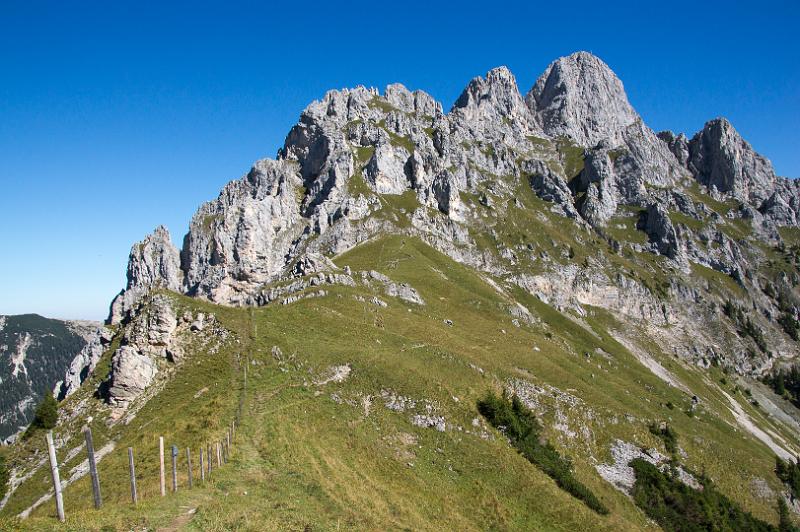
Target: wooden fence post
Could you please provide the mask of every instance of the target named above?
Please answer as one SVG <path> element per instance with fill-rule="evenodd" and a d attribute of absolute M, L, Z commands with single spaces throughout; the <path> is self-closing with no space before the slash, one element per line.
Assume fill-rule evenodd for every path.
<path fill-rule="evenodd" d="M 216 443 L 217 463 L 220 468 L 222 465 L 221 447 L 221 443 L 219 441 Z"/>
<path fill-rule="evenodd" d="M 55 448 L 53 438 L 52 431 L 48 431 L 46 435 L 51 472 L 55 495 L 56 507 L 59 520 L 63 522 L 65 518 L 62 493 Z"/>
<path fill-rule="evenodd" d="M 131 494 L 133 505 L 137 504 L 138 500 L 136 485 L 135 470 L 134 459 L 134 455 L 133 448 L 129 447 L 128 449 L 129 467 L 130 480 Z"/>
<path fill-rule="evenodd" d="M 88 462 L 92 485 L 94 502 L 95 509 L 100 509 L 102 505 L 102 501 L 100 489 L 100 484 L 96 464 L 95 454 L 91 429 L 88 425 L 84 429 L 88 458 Z"/>
<path fill-rule="evenodd" d="M 213 469 L 213 461 L 212 450 L 212 446 L 209 444 L 207 447 L 208 470 L 208 472 L 209 476 L 211 476 Z"/>
<path fill-rule="evenodd" d="M 177 463 L 178 449 L 176 445 L 172 445 L 171 449 L 172 471 L 172 491 L 176 493 L 178 488 L 177 479 Z"/>
<path fill-rule="evenodd" d="M 199 466 L 200 472 L 201 482 L 205 483 L 205 473 L 204 464 L 203 449 L 202 444 L 199 449 Z"/>
<path fill-rule="evenodd" d="M 191 455 L 190 448 L 186 447 L 186 455 L 188 475 L 188 487 L 190 490 L 193 486 L 193 475 L 191 459 Z"/>
<path fill-rule="evenodd" d="M 160 474 L 160 491 L 162 497 L 166 495 L 165 473 L 164 452 L 164 441 L 163 437 L 159 437 L 159 452 Z"/>

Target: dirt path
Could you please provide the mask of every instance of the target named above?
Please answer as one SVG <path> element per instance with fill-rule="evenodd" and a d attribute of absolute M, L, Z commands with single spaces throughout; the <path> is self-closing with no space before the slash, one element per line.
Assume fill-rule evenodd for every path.
<path fill-rule="evenodd" d="M 168 526 L 159 528 L 158 527 L 157 532 L 176 532 L 183 529 L 190 523 L 196 512 L 198 508 L 191 508 L 185 513 L 180 515 L 173 520 Z"/>

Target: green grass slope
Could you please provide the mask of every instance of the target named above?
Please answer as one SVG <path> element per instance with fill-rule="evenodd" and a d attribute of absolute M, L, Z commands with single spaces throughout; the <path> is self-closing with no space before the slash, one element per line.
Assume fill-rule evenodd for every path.
<path fill-rule="evenodd" d="M 590 307 L 582 320 L 561 313 L 517 289 L 503 287 L 499 279 L 486 279 L 414 239 L 396 236 L 368 242 L 335 259 L 338 266 L 380 271 L 396 282 L 410 283 L 427 302 L 421 307 L 384 294 L 378 287 L 325 287 L 326 295 L 254 309 L 226 308 L 174 295 L 177 305 L 213 313 L 237 337 L 213 354 L 200 345 L 129 424 L 105 425 L 108 409 L 91 396 L 90 385 L 65 402 L 66 411 L 81 403 L 93 413 L 97 449 L 113 438 L 116 447 L 99 465 L 105 508 L 92 510 L 89 478 L 79 479 L 64 492 L 68 521 L 64 527 L 55 520 L 52 500 L 43 503 L 24 522 L 13 519 L 47 490 L 49 473 L 43 468 L 21 485 L 1 514 L 0 528 L 99 530 L 167 527 L 206 530 L 631 530 L 658 529 L 628 498 L 599 476 L 594 466 L 611 460 L 610 447 L 616 438 L 665 451 L 661 440 L 647 429 L 652 422 L 668 421 L 686 455 L 680 461 L 712 478 L 719 490 L 761 519 L 777 524 L 775 498 L 759 498 L 751 487 L 758 478 L 777 491 L 772 451 L 736 424 L 723 391 L 714 374 L 687 367 L 649 346 L 649 353 L 702 399 L 696 414 L 687 416 L 691 396 L 659 379 L 609 333 L 622 326 L 608 313 Z M 482 421 L 475 403 L 488 392 L 510 386 L 535 390 L 535 409 L 547 439 L 574 463 L 576 478 L 593 492 L 611 512 L 602 517 L 565 492 L 511 446 L 502 434 Z M 241 405 L 242 418 L 230 461 L 202 486 L 180 491 L 165 498 L 158 497 L 157 438 L 193 447 L 220 436 Z M 135 447 L 141 502 L 136 508 L 129 503 L 126 448 Z M 41 460 L 41 437 L 12 449 L 12 460 Z M 58 456 L 79 445 L 81 416 L 56 431 L 74 435 Z M 534 319 L 514 325 L 511 310 L 520 303 L 529 309 Z M 741 404 L 763 428 L 781 431 L 743 399 Z M 444 422 L 445 431 L 414 424 L 415 415 Z M 341 365 L 350 367 L 346 379 L 330 379 Z M 80 453 L 62 466 L 62 476 L 83 458 Z M 110 349 L 98 374 L 98 380 L 107 371 Z M 369 302 L 373 296 L 387 302 L 386 308 Z M 186 476 L 182 453 L 178 469 Z"/>

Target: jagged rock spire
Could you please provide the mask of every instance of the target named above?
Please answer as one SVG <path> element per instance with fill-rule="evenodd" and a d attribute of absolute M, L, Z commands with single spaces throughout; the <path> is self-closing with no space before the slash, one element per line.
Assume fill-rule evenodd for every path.
<path fill-rule="evenodd" d="M 114 324 L 120 322 L 125 314 L 136 304 L 140 297 L 153 288 L 164 288 L 180 292 L 183 280 L 183 273 L 180 266 L 180 255 L 178 250 L 172 243 L 169 231 L 165 226 L 161 225 L 143 240 L 133 245 L 129 257 L 127 272 L 127 282 L 126 289 L 117 296 L 112 303 L 108 322 Z"/>
<path fill-rule="evenodd" d="M 482 118 L 500 122 L 504 119 L 512 120 L 517 119 L 530 120 L 531 116 L 519 91 L 516 80 L 507 67 L 502 66 L 490 70 L 485 77 L 478 76 L 472 79 L 456 101 L 451 112 L 457 112 L 467 119 L 473 120 Z"/>

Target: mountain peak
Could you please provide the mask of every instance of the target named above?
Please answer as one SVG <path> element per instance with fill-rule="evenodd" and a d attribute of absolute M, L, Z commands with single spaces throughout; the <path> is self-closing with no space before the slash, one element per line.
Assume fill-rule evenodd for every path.
<path fill-rule="evenodd" d="M 485 76 L 478 76 L 472 79 L 453 105 L 453 111 L 459 110 L 469 118 L 484 117 L 491 117 L 496 118 L 525 116 L 529 114 L 518 88 L 515 77 L 507 67 L 502 66 L 489 70 Z"/>
<path fill-rule="evenodd" d="M 775 183 L 775 173 L 769 160 L 754 151 L 750 144 L 745 141 L 729 121 L 721 116 L 707 122 L 702 129 L 689 142 L 689 169 L 696 175 L 699 182 L 709 187 L 714 187 L 721 192 L 729 192 L 741 199 L 751 200 L 758 205 L 770 196 Z"/>
<path fill-rule="evenodd" d="M 577 52 L 552 62 L 526 95 L 527 106 L 539 117 L 546 133 L 553 136 L 568 136 L 582 146 L 593 146 L 607 137 L 616 141 L 620 131 L 635 122 L 639 117 L 628 101 L 622 82 L 604 61 L 588 52 Z"/>

